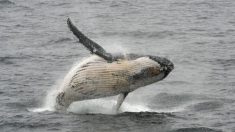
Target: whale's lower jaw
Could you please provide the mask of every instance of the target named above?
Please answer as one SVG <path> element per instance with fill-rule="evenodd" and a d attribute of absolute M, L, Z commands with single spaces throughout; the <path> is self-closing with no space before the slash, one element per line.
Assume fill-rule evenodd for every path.
<path fill-rule="evenodd" d="M 165 78 L 165 73 L 161 73 L 157 76 L 152 78 L 146 79 L 140 80 L 142 81 L 137 81 L 130 86 L 130 92 L 131 92 L 139 88 L 149 85 L 162 80 Z"/>

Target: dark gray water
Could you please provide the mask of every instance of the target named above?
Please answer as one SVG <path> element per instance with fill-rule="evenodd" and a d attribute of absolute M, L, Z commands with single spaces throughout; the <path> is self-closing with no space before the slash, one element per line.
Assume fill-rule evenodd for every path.
<path fill-rule="evenodd" d="M 108 132 L 115 131 L 127 131 L 140 132 L 144 131 L 173 132 L 215 132 L 219 131 L 234 132 L 235 128 L 235 15 L 235 0 L 229 0 L 128 0 L 115 1 L 107 0 L 37 0 L 33 1 L 21 0 L 0 0 L 0 109 L 0 131 L 6 132 L 17 131 L 23 132 L 40 131 L 104 131 Z M 50 98 L 46 98 L 47 94 L 61 83 L 61 81 L 74 63 L 90 55 L 87 50 L 76 42 L 77 40 L 67 28 L 66 21 L 67 17 L 71 17 L 76 24 L 82 31 L 107 49 L 114 51 L 121 51 L 164 56 L 173 61 L 175 65 L 174 71 L 163 81 L 141 88 L 129 95 L 122 108 L 122 113 L 115 115 L 107 115 L 111 106 L 109 100 L 81 103 L 75 108 L 78 112 L 67 113 L 52 111 L 35 112 L 29 109 L 42 107 L 45 102 L 51 102 Z M 85 113 L 102 113 L 100 114 L 80 114 Z"/>

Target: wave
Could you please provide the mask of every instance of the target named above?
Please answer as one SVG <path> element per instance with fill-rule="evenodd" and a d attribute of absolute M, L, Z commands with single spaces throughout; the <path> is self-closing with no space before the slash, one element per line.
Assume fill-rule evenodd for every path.
<path fill-rule="evenodd" d="M 119 36 L 124 37 L 128 36 L 126 37 L 143 38 L 162 38 L 175 35 L 183 34 L 185 33 L 181 33 L 177 32 L 178 33 L 171 31 L 154 31 L 150 32 L 140 31 L 132 31 L 128 32 L 102 32 L 101 34 L 105 36 Z"/>
<path fill-rule="evenodd" d="M 189 107 L 191 108 L 191 109 L 198 112 L 199 111 L 213 111 L 222 107 L 223 107 L 223 103 L 219 101 L 206 101 L 204 102 L 200 102 L 195 104 Z"/>
<path fill-rule="evenodd" d="M 73 40 L 70 38 L 59 38 L 59 39 L 54 41 L 54 43 L 60 43 L 67 42 Z"/>
<path fill-rule="evenodd" d="M 2 5 L 6 5 L 15 4 L 15 3 L 8 0 L 0 0 L 0 4 Z"/>
<path fill-rule="evenodd" d="M 20 121 L 15 121 L 16 120 L 12 121 L 2 121 L 0 125 L 0 127 L 2 131 L 6 130 L 7 132 L 7 128 L 10 127 L 22 129 L 23 128 L 34 128 L 32 129 L 41 128 L 45 128 L 49 126 L 56 126 L 61 125 L 60 123 L 56 123 L 40 122 L 40 124 L 37 120 L 36 122 L 28 121 L 24 122 Z M 9 130 L 12 131 L 12 130 L 13 129 Z"/>
<path fill-rule="evenodd" d="M 172 132 L 222 132 L 222 131 L 209 128 L 205 127 L 193 127 L 191 128 L 180 128 L 175 130 L 169 131 Z"/>
<path fill-rule="evenodd" d="M 15 63 L 11 60 L 9 60 L 13 58 L 10 57 L 0 57 L 0 63 L 7 64 L 7 65 L 9 64 L 13 64 Z"/>
<path fill-rule="evenodd" d="M 0 65 L 1 63 L 6 64 L 14 64 L 15 59 L 16 60 L 25 59 L 28 57 L 26 56 L 17 57 L 15 56 L 3 56 L 5 57 L 0 57 Z"/>

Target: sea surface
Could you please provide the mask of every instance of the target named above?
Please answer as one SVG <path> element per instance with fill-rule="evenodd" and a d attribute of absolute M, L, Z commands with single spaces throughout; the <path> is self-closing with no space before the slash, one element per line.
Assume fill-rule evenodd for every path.
<path fill-rule="evenodd" d="M 235 0 L 229 0 L 112 0 L 0 0 L 0 128 L 0 132 L 118 132 L 222 132 L 235 132 Z M 67 28 L 66 21 L 69 16 L 77 27 L 85 34 L 111 52 L 148 54 L 166 57 L 174 63 L 175 68 L 168 77 L 161 81 L 141 88 L 129 94 L 121 108 L 121 112 L 117 114 L 111 114 L 111 109 L 115 102 L 116 97 L 77 102 L 71 106 L 67 112 L 61 112 L 50 109 L 54 98 L 53 90 L 61 86 L 63 79 L 72 67 L 91 54 L 84 48 Z"/>

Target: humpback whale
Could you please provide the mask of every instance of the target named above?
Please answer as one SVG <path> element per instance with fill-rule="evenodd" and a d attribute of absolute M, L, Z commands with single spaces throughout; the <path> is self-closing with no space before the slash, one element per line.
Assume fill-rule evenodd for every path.
<path fill-rule="evenodd" d="M 64 86 L 59 92 L 56 98 L 56 109 L 64 109 L 68 108 L 70 104 L 76 101 L 80 101 L 84 100 L 101 98 L 110 96 L 119 95 L 117 101 L 115 109 L 118 111 L 121 105 L 129 93 L 139 88 L 153 83 L 164 79 L 174 68 L 173 63 L 169 60 L 165 58 L 151 55 L 141 55 L 132 53 L 124 55 L 125 54 L 113 54 L 108 52 L 98 44 L 83 34 L 72 22 L 69 17 L 67 20 L 67 24 L 69 28 L 72 32 L 78 39 L 80 43 L 86 47 L 93 55 L 93 59 L 89 59 L 84 63 L 78 66 L 75 70 L 67 85 Z"/>

